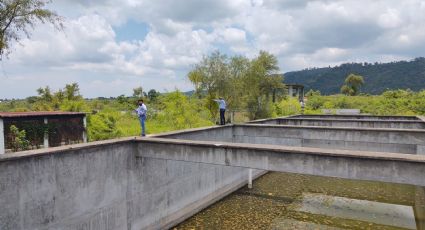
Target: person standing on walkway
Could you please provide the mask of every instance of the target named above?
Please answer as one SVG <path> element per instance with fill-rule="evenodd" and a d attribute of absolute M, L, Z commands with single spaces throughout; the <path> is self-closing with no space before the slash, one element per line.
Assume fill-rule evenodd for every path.
<path fill-rule="evenodd" d="M 225 116 L 226 104 L 225 100 L 221 97 L 218 99 L 213 100 L 215 101 L 219 104 L 220 114 L 220 125 L 225 125 Z"/>
<path fill-rule="evenodd" d="M 144 103 L 143 99 L 139 99 L 141 100 L 138 100 L 138 107 L 135 111 L 137 114 L 138 115 L 141 126 L 142 131 L 141 132 L 141 136 L 145 136 L 145 123 L 147 112 L 147 108 L 145 104 Z"/>

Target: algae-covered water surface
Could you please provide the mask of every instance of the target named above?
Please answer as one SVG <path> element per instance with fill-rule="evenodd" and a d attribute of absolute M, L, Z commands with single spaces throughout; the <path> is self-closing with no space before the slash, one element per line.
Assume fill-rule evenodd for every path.
<path fill-rule="evenodd" d="M 254 181 L 253 189 L 242 188 L 176 226 L 172 229 L 271 229 L 275 230 L 282 229 L 425 229 L 425 188 L 416 186 L 366 181 L 348 180 L 344 179 L 272 172 L 265 175 Z"/>

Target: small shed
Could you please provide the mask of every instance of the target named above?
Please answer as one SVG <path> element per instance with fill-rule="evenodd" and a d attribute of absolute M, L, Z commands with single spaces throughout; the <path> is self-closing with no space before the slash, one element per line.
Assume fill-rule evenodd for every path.
<path fill-rule="evenodd" d="M 287 90 L 288 90 L 288 94 L 291 98 L 292 97 L 298 98 L 299 101 L 304 101 L 304 86 L 299 84 L 286 84 Z"/>
<path fill-rule="evenodd" d="M 0 155 L 10 151 L 11 153 L 14 148 L 14 136 L 10 129 L 12 125 L 16 127 L 20 130 L 25 130 L 26 135 L 25 138 L 29 143 L 29 149 L 45 148 L 78 143 L 87 142 L 86 123 L 86 114 L 78 112 L 60 112 L 56 111 L 54 112 L 0 112 Z"/>

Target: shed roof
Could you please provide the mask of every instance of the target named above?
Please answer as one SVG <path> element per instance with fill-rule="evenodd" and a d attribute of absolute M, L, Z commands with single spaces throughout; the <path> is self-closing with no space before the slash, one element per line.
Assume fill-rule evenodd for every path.
<path fill-rule="evenodd" d="M 298 84 L 286 84 L 285 82 L 285 86 L 291 86 L 295 87 L 304 88 L 304 85 Z"/>
<path fill-rule="evenodd" d="M 0 118 L 9 118 L 28 117 L 43 117 L 62 116 L 85 116 L 85 113 L 79 112 L 71 112 L 53 111 L 41 111 L 37 112 L 0 112 Z"/>

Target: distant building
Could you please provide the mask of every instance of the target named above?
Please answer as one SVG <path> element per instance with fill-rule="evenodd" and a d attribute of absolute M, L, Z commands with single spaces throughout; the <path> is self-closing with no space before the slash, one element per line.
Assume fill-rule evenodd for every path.
<path fill-rule="evenodd" d="M 304 86 L 299 84 L 286 84 L 287 91 L 289 96 L 292 97 L 298 98 L 299 101 L 303 101 L 304 97 Z"/>
<path fill-rule="evenodd" d="M 0 154 L 12 151 L 13 140 L 14 138 L 10 131 L 10 127 L 14 125 L 20 130 L 25 130 L 26 134 L 26 139 L 29 141 L 31 150 L 32 149 L 54 147 L 69 144 L 87 142 L 86 125 L 86 113 L 70 112 L 0 112 Z"/>

